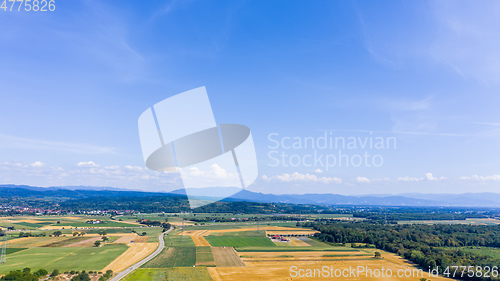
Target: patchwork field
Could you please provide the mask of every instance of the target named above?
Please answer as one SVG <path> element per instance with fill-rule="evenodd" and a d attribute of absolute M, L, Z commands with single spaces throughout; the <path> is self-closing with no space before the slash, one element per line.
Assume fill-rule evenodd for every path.
<path fill-rule="evenodd" d="M 393 270 L 404 269 L 416 269 L 413 265 L 398 256 L 383 252 L 383 259 L 374 259 L 374 249 L 360 249 L 347 246 L 334 246 L 314 240 L 311 236 L 318 231 L 294 226 L 297 222 L 281 222 L 259 225 L 248 223 L 225 223 L 201 225 L 185 224 L 185 231 L 176 230 L 164 236 L 165 247 L 160 254 L 122 280 L 239 280 L 317 280 L 313 278 L 300 278 L 291 276 L 290 267 L 294 266 L 313 269 L 328 266 L 342 269 L 359 266 L 367 266 L 373 269 L 389 268 Z M 91 270 L 104 271 L 110 269 L 116 272 L 122 271 L 148 256 L 158 247 L 157 238 L 162 231 L 161 227 L 142 227 L 137 224 L 137 218 L 165 221 L 165 214 L 147 214 L 139 216 L 121 216 L 122 221 L 102 216 L 18 217 L 0 218 L 16 227 L 37 228 L 29 231 L 33 236 L 45 233 L 45 237 L 31 237 L 19 238 L 19 231 L 8 232 L 8 264 L 0 266 L 0 274 L 29 266 L 34 270 L 43 268 L 49 271 L 57 268 L 61 271 L 80 270 Z M 93 246 L 96 241 L 102 241 L 101 231 L 105 231 L 109 240 L 100 247 Z M 393 277 L 379 280 L 394 280 L 417 281 L 423 277 L 407 278 Z M 269 239 L 269 235 L 285 236 L 290 242 L 281 242 Z M 495 220 L 482 220 L 478 219 L 467 223 L 484 224 L 496 224 Z M 98 219 L 106 222 L 98 226 L 87 224 L 86 221 Z M 325 218 L 353 219 L 344 215 L 325 215 Z M 367 281 L 374 279 L 367 277 L 338 279 Z M 61 233 L 59 237 L 48 237 L 56 231 L 51 229 L 60 229 Z M 467 251 L 484 253 L 484 249 L 463 249 Z M 168 219 L 181 223 L 181 218 L 176 216 Z M 225 217 L 238 216 L 231 214 L 216 214 Z M 83 233 L 83 236 L 73 236 L 73 232 Z M 431 277 L 432 281 L 449 279 Z M 195 214 L 186 214 L 187 217 Z M 500 255 L 495 252 L 490 254 Z"/>
<path fill-rule="evenodd" d="M 243 237 L 221 236 L 207 236 L 206 239 L 210 244 L 211 246 L 216 247 L 245 247 L 249 246 L 260 247 L 258 246 L 265 247 L 271 247 L 276 245 L 268 238 L 264 237 Z"/>
<path fill-rule="evenodd" d="M 401 277 L 397 276 L 398 270 L 407 270 L 414 273 L 415 267 L 398 259 L 391 258 L 392 254 L 383 253 L 383 259 L 376 259 L 372 257 L 331 260 L 309 260 L 305 259 L 295 260 L 293 257 L 288 260 L 283 261 L 278 255 L 275 260 L 261 261 L 262 257 L 258 257 L 250 258 L 252 262 L 245 261 L 246 267 L 222 267 L 208 268 L 213 280 L 231 281 L 235 280 L 321 280 L 319 279 L 330 280 L 334 279 L 343 280 L 359 280 L 363 281 L 376 280 L 418 281 L 422 278 L 428 277 L 427 272 L 424 276 L 415 274 L 414 277 Z M 373 270 L 390 269 L 395 274 L 390 278 L 379 278 L 361 273 L 359 277 L 346 278 L 340 277 L 326 278 L 322 277 L 312 278 L 294 276 L 298 269 L 316 269 L 319 273 L 324 266 L 331 267 L 342 270 L 358 266 L 365 267 Z M 439 277 L 432 277 L 432 280 L 442 281 L 450 279 Z M 294 266 L 296 266 L 295 272 L 290 269 Z"/>

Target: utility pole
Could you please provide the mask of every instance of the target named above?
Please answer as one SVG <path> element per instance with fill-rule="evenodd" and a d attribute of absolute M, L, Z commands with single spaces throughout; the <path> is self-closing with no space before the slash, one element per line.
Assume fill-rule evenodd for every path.
<path fill-rule="evenodd" d="M 184 241 L 184 216 L 182 216 L 182 231 L 181 229 L 182 234 L 181 239 L 181 243 L 185 242 Z"/>
<path fill-rule="evenodd" d="M 6 256 L 7 238 L 7 223 L 5 226 L 5 229 L 2 241 L 2 247 L 0 255 L 0 264 L 6 263 Z"/>

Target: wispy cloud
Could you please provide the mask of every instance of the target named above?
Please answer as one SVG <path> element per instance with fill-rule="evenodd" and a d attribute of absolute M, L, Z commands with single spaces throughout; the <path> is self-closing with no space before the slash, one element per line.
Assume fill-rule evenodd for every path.
<path fill-rule="evenodd" d="M 0 147 L 9 148 L 15 148 L 31 150 L 48 150 L 69 152 L 73 153 L 82 154 L 116 154 L 116 148 L 112 147 L 101 146 L 89 144 L 75 143 L 62 142 L 46 140 L 26 138 L 4 135 L 0 135 Z"/>
<path fill-rule="evenodd" d="M 463 1 L 429 1 L 434 16 L 436 25 L 433 40 L 429 49 L 430 55 L 437 61 L 449 66 L 459 74 L 466 77 L 473 77 L 480 81 L 487 83 L 491 82 L 496 83 L 500 82 L 500 54 L 498 51 L 500 48 L 500 38 L 497 31 L 500 27 L 500 17 L 497 16 L 500 9 L 500 2 L 496 1 L 482 1 L 480 6 L 476 2 Z"/>

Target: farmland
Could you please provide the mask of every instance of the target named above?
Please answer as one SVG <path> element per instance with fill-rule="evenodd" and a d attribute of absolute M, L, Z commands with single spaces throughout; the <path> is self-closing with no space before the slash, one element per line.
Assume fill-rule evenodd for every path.
<path fill-rule="evenodd" d="M 366 248 L 365 243 L 337 243 L 322 242 L 313 236 L 319 231 L 306 226 L 308 222 L 302 222 L 300 227 L 295 222 L 273 222 L 257 225 L 253 223 L 232 222 L 195 225 L 184 222 L 184 230 L 179 226 L 164 236 L 165 248 L 155 257 L 127 276 L 124 280 L 282 280 L 291 277 L 290 267 L 317 268 L 324 266 L 347 268 L 351 266 L 369 266 L 374 268 L 415 269 L 414 266 L 395 254 L 379 250 L 382 254 L 382 258 L 374 258 L 374 248 Z M 104 216 L 16 217 L 0 219 L 15 225 L 28 224 L 35 229 L 8 232 L 8 264 L 0 266 L 0 274 L 30 266 L 34 271 L 42 268 L 49 270 L 57 269 L 61 271 L 82 270 L 104 272 L 109 269 L 115 272 L 123 271 L 152 253 L 158 246 L 158 236 L 162 231 L 162 227 L 148 227 L 137 224 L 137 220 L 141 219 L 164 221 L 166 216 L 182 225 L 180 218 L 170 214 L 144 214 L 139 217 L 135 216 L 124 216 L 113 219 Z M 492 249 L 462 247 L 462 251 L 499 257 L 499 252 Z M 98 219 L 106 222 L 99 226 L 87 224 L 86 221 Z M 345 217 L 336 215 L 329 218 L 340 223 Z M 22 231 L 34 237 L 19 237 Z M 419 280 L 420 278 L 409 279 L 393 278 L 393 280 Z M 321 215 L 321 219 L 329 219 L 328 215 Z M 280 235 L 284 239 L 269 239 Z M 99 248 L 94 246 L 96 242 L 102 243 Z M 432 280 L 446 280 L 433 277 Z"/>
<path fill-rule="evenodd" d="M 207 236 L 206 239 L 210 244 L 211 246 L 216 247 L 244 247 L 251 246 L 256 247 L 263 246 L 261 247 L 271 246 L 275 246 L 273 242 L 271 242 L 268 238 L 264 237 L 244 237 L 222 236 Z"/>

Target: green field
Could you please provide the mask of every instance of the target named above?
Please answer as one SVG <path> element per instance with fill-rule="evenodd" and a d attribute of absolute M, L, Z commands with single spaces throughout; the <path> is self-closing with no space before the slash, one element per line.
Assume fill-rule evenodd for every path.
<path fill-rule="evenodd" d="M 480 247 L 459 247 L 455 248 L 451 247 L 442 247 L 449 250 L 461 250 L 465 252 L 472 253 L 478 255 L 484 256 L 488 256 L 498 260 L 500 260 L 500 248 Z"/>
<path fill-rule="evenodd" d="M 178 267 L 191 267 L 195 265 L 196 261 L 196 247 L 170 247 L 164 249 L 159 255 L 142 266 L 144 268 L 155 268 Z"/>
<path fill-rule="evenodd" d="M 24 250 L 28 249 L 26 248 L 8 248 L 6 249 L 6 253 L 7 255 L 11 254 Z"/>
<path fill-rule="evenodd" d="M 245 237 L 223 236 L 205 236 L 206 240 L 214 247 L 245 247 L 250 246 L 259 247 L 275 247 L 275 244 L 269 239 L 265 237 Z"/>
<path fill-rule="evenodd" d="M 195 245 L 191 237 L 186 235 L 183 237 L 180 235 L 174 235 L 179 232 L 178 231 L 171 233 L 168 233 L 170 234 L 164 236 L 165 244 L 166 247 L 195 247 Z"/>
<path fill-rule="evenodd" d="M 206 268 L 189 268 L 184 267 L 184 268 L 155 269 L 138 269 L 123 279 L 121 280 L 128 281 L 150 281 L 163 280 L 176 281 L 187 280 L 208 281 L 212 280 Z"/>
<path fill-rule="evenodd" d="M 325 243 L 318 241 L 314 239 L 309 238 L 305 237 L 307 238 L 303 238 L 299 239 L 301 240 L 313 247 L 325 247 L 330 246 Z"/>
<path fill-rule="evenodd" d="M 8 273 L 10 271 L 29 267 L 34 271 L 43 268 L 50 272 L 55 269 L 62 271 L 79 270 L 101 270 L 113 260 L 124 252 L 128 247 L 124 245 L 107 245 L 99 248 L 94 247 L 82 248 L 33 248 L 12 253 L 7 256 L 7 263 L 0 266 L 0 274 Z"/>
<path fill-rule="evenodd" d="M 161 233 L 163 229 L 164 228 L 158 227 L 142 227 L 137 228 L 133 228 L 137 233 L 142 235 L 143 232 L 147 232 L 145 236 L 149 236 L 148 241 L 146 242 L 151 243 L 158 242 L 158 237 Z"/>
<path fill-rule="evenodd" d="M 200 247 L 196 247 L 196 264 L 199 265 L 211 266 L 215 266 L 215 263 L 211 248 L 210 246 L 198 246 Z"/>

